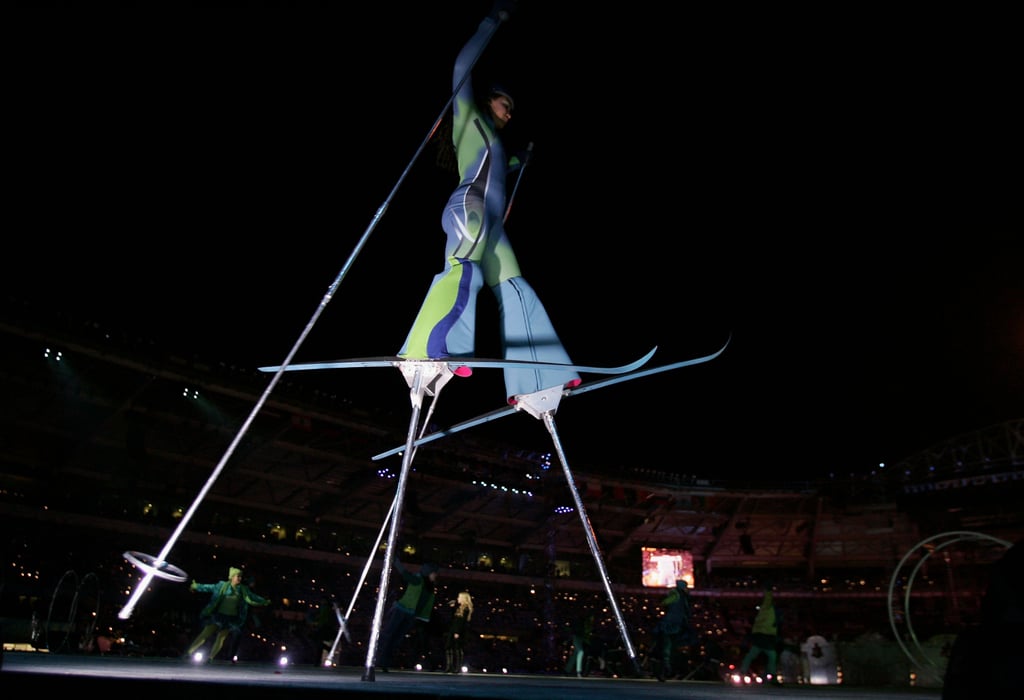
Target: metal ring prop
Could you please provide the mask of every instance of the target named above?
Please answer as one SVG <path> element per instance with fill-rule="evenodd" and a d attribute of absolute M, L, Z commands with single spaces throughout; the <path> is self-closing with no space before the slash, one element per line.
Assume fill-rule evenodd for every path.
<path fill-rule="evenodd" d="M 136 551 L 127 551 L 123 553 L 124 558 L 139 568 L 155 576 L 168 580 L 176 582 L 184 582 L 190 579 L 188 574 L 181 569 L 167 562 L 161 561 L 157 561 L 154 556 Z"/>

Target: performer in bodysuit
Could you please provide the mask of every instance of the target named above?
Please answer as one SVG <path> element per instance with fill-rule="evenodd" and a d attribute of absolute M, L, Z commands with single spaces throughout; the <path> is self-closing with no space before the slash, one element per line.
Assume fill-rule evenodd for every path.
<path fill-rule="evenodd" d="M 434 278 L 399 355 L 411 359 L 437 359 L 473 356 L 477 294 L 485 283 L 496 294 L 501 322 L 501 342 L 505 359 L 565 363 L 571 363 L 536 292 L 524 278 L 504 228 L 506 201 L 506 175 L 509 169 L 523 166 L 516 158 L 509 162 L 498 133 L 509 121 L 515 103 L 506 89 L 493 85 L 478 101 L 469 71 L 476 57 L 500 23 L 508 18 L 515 2 L 499 0 L 458 54 L 453 73 L 452 141 L 461 181 L 448 200 L 442 216 L 442 227 L 447 236 L 444 269 Z M 507 402 L 516 405 L 518 396 L 554 387 L 573 387 L 581 382 L 576 372 L 558 369 L 505 369 Z M 470 368 L 460 367 L 455 373 L 467 377 Z"/>

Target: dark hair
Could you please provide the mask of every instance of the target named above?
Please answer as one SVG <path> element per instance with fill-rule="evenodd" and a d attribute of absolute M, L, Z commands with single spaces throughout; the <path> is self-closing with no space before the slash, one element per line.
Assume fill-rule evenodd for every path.
<path fill-rule="evenodd" d="M 497 83 L 490 84 L 487 94 L 487 101 L 488 101 L 497 96 L 503 96 L 508 99 L 512 108 L 514 109 L 515 101 L 511 93 L 504 85 Z"/>
<path fill-rule="evenodd" d="M 453 127 L 453 110 L 449 108 L 444 114 L 437 127 L 430 138 L 435 148 L 435 164 L 444 171 L 458 175 L 458 167 L 457 156 L 454 144 Z"/>
<path fill-rule="evenodd" d="M 428 141 L 435 143 L 435 164 L 444 171 L 458 175 L 458 164 L 453 135 L 453 113 L 450 107 L 445 112 Z M 514 99 L 509 92 L 502 84 L 492 83 L 482 97 L 477 97 L 478 107 L 482 112 L 487 113 L 490 108 L 489 103 L 491 99 L 497 96 L 505 96 L 514 105 Z"/>

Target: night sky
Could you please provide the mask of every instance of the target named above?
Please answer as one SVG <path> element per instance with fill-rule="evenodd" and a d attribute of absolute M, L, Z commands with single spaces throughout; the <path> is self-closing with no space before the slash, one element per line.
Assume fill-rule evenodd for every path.
<path fill-rule="evenodd" d="M 526 278 L 537 289 L 575 362 L 619 365 L 658 345 L 652 366 L 712 352 L 731 334 L 731 347 L 714 362 L 567 399 L 556 414 L 561 439 L 573 466 L 630 464 L 718 478 L 809 478 L 868 472 L 881 461 L 895 463 L 948 438 L 1024 416 L 1024 242 L 1019 213 L 1019 126 L 1006 45 L 968 18 L 737 15 L 738 9 L 685 10 L 650 1 L 592 7 L 528 0 L 495 36 L 477 65 L 478 82 L 500 80 L 516 95 L 516 112 L 505 139 L 513 151 L 534 144 L 507 226 Z M 427 136 L 448 102 L 453 57 L 491 6 L 489 2 L 373 4 L 356 14 L 344 3 L 289 3 L 204 3 L 216 9 L 123 11 L 112 17 L 58 10 L 32 13 L 18 27 L 8 106 L 5 297 L 127 329 L 188 353 L 244 367 L 282 363 L 343 269 L 347 272 L 295 358 L 306 361 L 396 353 L 430 281 L 442 264 L 441 209 L 454 181 L 435 167 Z M 369 404 L 408 409 L 408 393 L 398 372 L 385 368 L 289 376 Z M 501 373 L 480 371 L 445 388 L 434 419 L 444 426 L 503 405 Z M 551 448 L 542 424 L 518 414 L 478 430 L 533 450 Z M 484 290 L 478 314 L 478 355 L 497 353 L 497 317 L 492 295 Z"/>

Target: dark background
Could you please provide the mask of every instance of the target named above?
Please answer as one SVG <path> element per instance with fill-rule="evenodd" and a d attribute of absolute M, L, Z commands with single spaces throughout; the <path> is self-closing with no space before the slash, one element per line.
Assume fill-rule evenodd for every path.
<path fill-rule="evenodd" d="M 622 364 L 658 344 L 653 366 L 713 352 L 732 334 L 730 349 L 713 362 L 565 400 L 557 415 L 569 462 L 641 465 L 699 475 L 809 478 L 868 471 L 960 434 L 1021 417 L 1024 392 L 1024 294 L 1019 197 L 1019 123 L 1003 17 L 689 8 L 648 1 L 589 6 L 523 0 L 520 11 L 496 33 L 477 66 L 477 82 L 499 78 L 516 96 L 516 114 L 505 136 L 513 150 L 535 144 L 507 225 L 526 278 L 536 287 L 573 359 L 584 364 Z M 440 211 L 454 182 L 435 167 L 427 137 L 451 97 L 451 61 L 491 5 L 489 1 L 445 3 L 222 3 L 119 5 L 82 12 L 57 3 L 13 16 L 8 107 L 5 299 L 134 331 L 185 353 L 252 367 L 282 362 L 325 303 L 296 357 L 297 362 L 395 353 L 443 255 Z M 314 373 L 289 377 L 349 394 L 358 402 L 401 406 L 409 400 L 399 373 L 386 369 Z M 501 373 L 480 371 L 445 390 L 434 417 L 443 426 L 503 405 Z M 550 449 L 548 434 L 528 417 L 516 416 L 479 428 L 532 449 Z M 488 290 L 480 294 L 478 355 L 498 353 L 496 308 Z"/>

